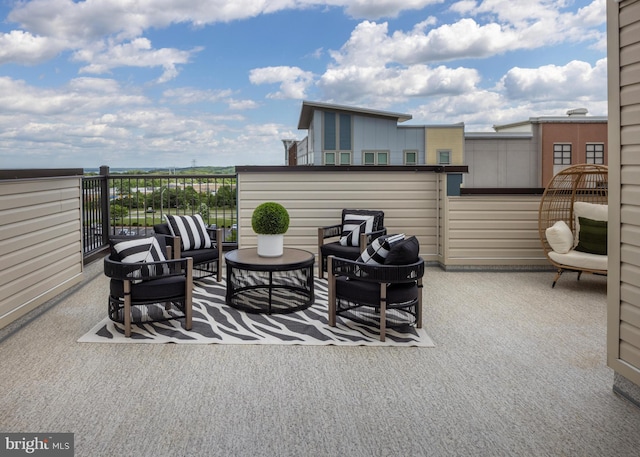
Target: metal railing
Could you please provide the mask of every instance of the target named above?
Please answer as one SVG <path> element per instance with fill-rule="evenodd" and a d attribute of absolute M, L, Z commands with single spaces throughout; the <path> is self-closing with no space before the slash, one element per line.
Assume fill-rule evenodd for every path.
<path fill-rule="evenodd" d="M 223 242 L 235 244 L 237 240 L 237 178 L 235 174 L 223 175 L 197 174 L 110 174 L 108 167 L 102 167 L 98 176 L 87 176 L 83 178 L 82 202 L 84 231 L 83 236 L 83 246 L 85 259 L 104 250 L 108 243 L 109 235 L 144 236 L 153 234 L 153 225 L 165 222 L 165 215 L 187 215 L 200 214 L 209 227 L 223 228 L 224 238 Z"/>

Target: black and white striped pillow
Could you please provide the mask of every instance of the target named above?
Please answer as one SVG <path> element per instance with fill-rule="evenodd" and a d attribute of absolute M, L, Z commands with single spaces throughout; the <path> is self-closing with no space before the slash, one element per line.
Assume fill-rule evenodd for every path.
<path fill-rule="evenodd" d="M 167 259 L 155 237 L 148 238 L 125 240 L 114 243 L 113 248 L 118 254 L 122 263 L 131 264 L 140 263 L 145 264 L 151 262 L 167 261 Z M 139 278 L 143 276 L 152 276 L 169 273 L 168 265 L 164 264 L 161 272 L 156 272 L 156 265 L 145 265 L 139 270 L 132 271 L 131 278 Z M 138 280 L 132 282 L 137 283 L 142 282 Z"/>
<path fill-rule="evenodd" d="M 368 233 L 373 232 L 374 216 L 369 215 L 345 214 L 340 241 L 340 244 L 344 246 L 359 246 L 360 233 Z"/>
<path fill-rule="evenodd" d="M 181 249 L 185 251 L 209 248 L 212 248 L 211 240 L 203 220 L 199 214 L 192 216 L 183 216 L 165 215 L 168 224 L 173 236 L 179 236 L 181 240 Z"/>
<path fill-rule="evenodd" d="M 374 265 L 383 265 L 393 245 L 405 239 L 405 234 L 394 234 L 396 235 L 383 236 L 376 238 L 362 253 L 356 261 Z"/>

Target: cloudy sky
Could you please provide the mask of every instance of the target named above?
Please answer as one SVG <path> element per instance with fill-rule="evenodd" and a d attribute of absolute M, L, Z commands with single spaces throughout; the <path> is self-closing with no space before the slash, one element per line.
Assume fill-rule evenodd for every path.
<path fill-rule="evenodd" d="M 171 167 L 284 164 L 283 138 L 303 139 L 307 132 L 296 129 L 303 99 L 412 114 L 411 124 L 444 124 L 465 122 L 467 132 L 492 130 L 492 125 L 518 121 L 541 115 L 564 115 L 568 109 L 583 107 L 592 115 L 606 115 L 606 0 L 85 0 L 0 0 L 0 168 Z"/>

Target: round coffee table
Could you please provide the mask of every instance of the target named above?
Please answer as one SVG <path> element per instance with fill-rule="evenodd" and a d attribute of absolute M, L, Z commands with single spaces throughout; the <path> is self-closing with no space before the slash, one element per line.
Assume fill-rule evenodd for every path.
<path fill-rule="evenodd" d="M 282 257 L 264 257 L 258 256 L 256 248 L 245 248 L 232 251 L 225 254 L 227 280 L 226 299 L 226 304 L 246 312 L 255 313 L 288 313 L 308 308 L 314 302 L 314 277 L 313 270 L 315 258 L 314 254 L 300 249 L 285 248 Z"/>

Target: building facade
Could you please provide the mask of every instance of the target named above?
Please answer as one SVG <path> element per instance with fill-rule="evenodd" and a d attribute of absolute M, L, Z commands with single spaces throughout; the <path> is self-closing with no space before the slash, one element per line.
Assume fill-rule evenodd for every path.
<path fill-rule="evenodd" d="M 555 174 L 569 166 L 581 163 L 608 164 L 607 139 L 607 116 L 588 116 L 586 109 L 580 108 L 567 111 L 567 116 L 549 116 L 533 117 L 523 122 L 494 126 L 494 130 L 499 133 L 524 133 L 531 134 L 536 150 L 535 154 L 539 154 L 540 181 L 539 185 L 545 187 Z"/>
<path fill-rule="evenodd" d="M 426 126 L 428 125 L 397 125 L 412 119 L 411 115 L 324 103 L 304 101 L 302 107 L 298 128 L 309 131 L 307 137 L 297 144 L 297 165 L 331 165 L 340 166 L 359 165 L 374 166 L 397 165 L 464 165 L 464 124 Z"/>

